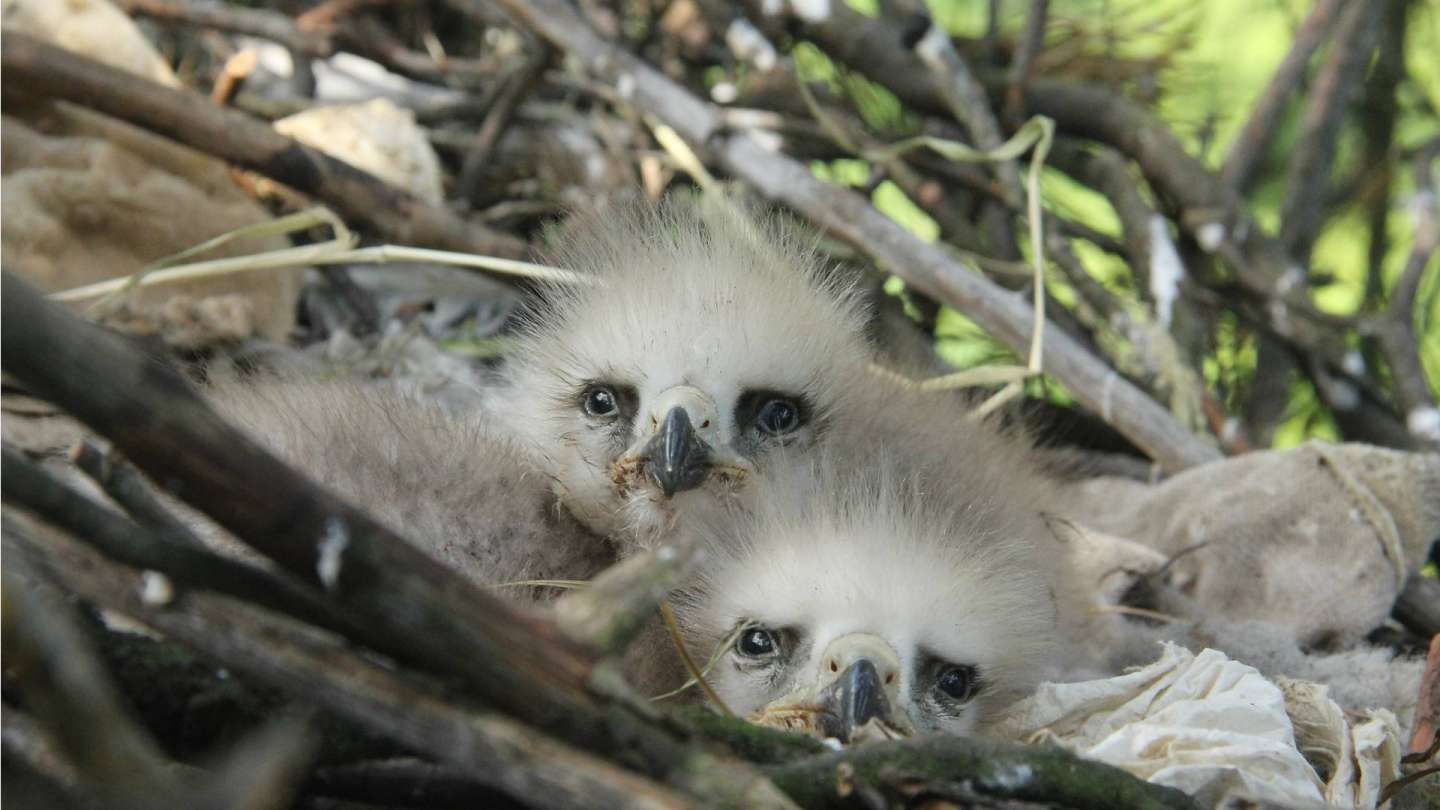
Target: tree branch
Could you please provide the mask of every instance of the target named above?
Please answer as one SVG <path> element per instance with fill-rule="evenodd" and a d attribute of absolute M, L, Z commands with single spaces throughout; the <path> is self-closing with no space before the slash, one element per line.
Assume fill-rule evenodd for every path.
<path fill-rule="evenodd" d="M 1249 188 L 1254 178 L 1254 173 L 1279 123 L 1289 98 L 1304 77 L 1310 58 L 1333 26 L 1342 0 L 1317 0 L 1296 34 L 1293 43 L 1255 104 L 1248 119 L 1233 143 L 1220 172 L 1221 179 L 1233 189 L 1243 192 Z"/>
<path fill-rule="evenodd" d="M 1331 50 L 1310 94 L 1299 139 L 1289 161 L 1285 196 L 1282 204 L 1280 241 L 1289 257 L 1308 266 L 1312 246 L 1323 223 L 1328 188 L 1343 116 L 1356 92 L 1361 88 L 1379 30 L 1379 18 L 1387 4 L 1383 2 L 1353 2 L 1342 12 Z"/>
<path fill-rule="evenodd" d="M 767 769 L 774 781 L 808 808 L 842 808 L 865 807 L 859 787 L 887 789 L 903 796 L 905 782 L 924 784 L 929 780 L 967 784 L 984 795 L 1045 802 L 1063 796 L 1064 806 L 1106 810 L 1195 810 L 1196 804 L 1177 789 L 1141 782 L 1116 767 L 1082 759 L 1057 747 L 1008 744 L 977 737 L 927 736 L 864 745 Z"/>
<path fill-rule="evenodd" d="M 1412 435 L 1433 447 L 1440 444 L 1440 415 L 1419 354 L 1420 340 L 1415 327 L 1417 297 L 1427 268 L 1434 269 L 1432 261 L 1440 248 L 1440 216 L 1437 212 L 1437 203 L 1434 164 L 1440 157 L 1440 137 L 1429 142 L 1416 159 L 1415 189 L 1410 205 L 1413 222 L 1413 245 L 1401 275 L 1391 293 L 1389 305 L 1377 328 L 1380 344 L 1390 365 L 1397 398 L 1406 418 L 1406 427 Z"/>

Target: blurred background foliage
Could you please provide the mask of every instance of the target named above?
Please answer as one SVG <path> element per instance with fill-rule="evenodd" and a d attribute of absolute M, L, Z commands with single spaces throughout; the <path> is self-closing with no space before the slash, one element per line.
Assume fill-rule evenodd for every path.
<path fill-rule="evenodd" d="M 1088 54 L 1145 67 L 1121 87 L 1164 120 L 1192 153 L 1217 170 L 1255 102 L 1293 42 L 1295 31 L 1312 3 L 1307 0 L 1052 0 L 1046 46 L 1050 58 L 1067 60 L 1069 71 L 1084 71 Z M 1325 312 L 1349 316 L 1379 311 L 1402 269 L 1413 243 L 1412 222 L 1405 209 L 1415 192 L 1410 163 L 1419 144 L 1440 134 L 1440 2 L 1418 0 L 1410 10 L 1392 153 L 1396 163 L 1389 190 L 1388 244 L 1377 281 L 1370 278 L 1368 214 L 1377 188 L 1376 167 L 1365 165 L 1360 114 L 1346 116 L 1330 176 L 1335 198 L 1328 203 L 1326 223 L 1314 247 L 1310 284 L 1313 301 Z M 916 123 L 887 89 L 836 66 L 817 48 L 801 42 L 793 56 L 806 79 L 826 81 L 851 99 L 867 125 L 894 138 L 914 132 Z M 1254 335 L 1233 316 L 1222 316 L 1213 333 L 1214 347 L 1202 363 L 1205 382 L 1232 415 L 1239 412 L 1257 366 Z M 1303 88 L 1289 103 L 1283 121 L 1246 198 L 1253 216 L 1265 229 L 1278 232 L 1288 153 L 1294 148 L 1306 96 Z M 1109 235 L 1120 235 L 1120 221 L 1104 196 L 1051 169 L 1041 180 L 1046 208 Z M 961 314 L 946 308 L 934 326 L 938 350 L 948 363 L 962 368 L 1016 358 Z M 1312 437 L 1339 438 L 1333 422 L 1309 381 L 1295 374 L 1286 417 L 1274 435 L 1275 447 L 1291 446 Z M 1417 333 L 1430 387 L 1440 393 L 1440 259 L 1433 258 L 1421 284 Z M 991 3 L 986 0 L 928 0 L 931 16 L 958 37 L 980 38 L 987 32 Z M 1124 260 L 1079 239 L 1071 243 L 1088 270 L 1107 287 L 1135 299 L 1138 284 Z M 871 192 L 876 206 L 922 238 L 934 241 L 940 232 L 935 222 L 888 180 Z M 842 185 L 865 187 L 872 170 L 865 161 L 848 159 L 813 163 L 816 174 Z M 1028 4 L 1000 2 L 999 35 L 1014 36 L 1021 30 Z M 1033 382 L 1029 393 L 1067 404 L 1070 398 L 1055 381 L 1043 377 Z M 1046 280 L 1058 300 L 1069 305 L 1074 299 L 1062 274 L 1052 269 Z M 849 0 L 858 11 L 875 14 L 875 0 Z M 1328 43 L 1311 60 L 1311 74 L 1325 54 Z M 1115 75 L 1100 77 L 1114 86 Z"/>

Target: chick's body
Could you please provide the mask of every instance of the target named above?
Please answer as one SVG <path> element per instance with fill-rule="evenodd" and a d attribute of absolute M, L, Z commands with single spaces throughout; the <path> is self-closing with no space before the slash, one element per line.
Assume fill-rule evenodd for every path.
<path fill-rule="evenodd" d="M 528 447 L 500 434 L 483 414 L 458 415 L 398 390 L 352 382 L 272 381 L 261 383 L 229 383 L 211 390 L 211 398 L 219 411 L 292 466 L 366 511 L 399 534 L 478 584 L 492 585 L 537 580 L 587 579 L 614 561 L 614 550 L 555 503 L 549 480 Z M 506 593 L 532 593 L 523 589 Z"/>

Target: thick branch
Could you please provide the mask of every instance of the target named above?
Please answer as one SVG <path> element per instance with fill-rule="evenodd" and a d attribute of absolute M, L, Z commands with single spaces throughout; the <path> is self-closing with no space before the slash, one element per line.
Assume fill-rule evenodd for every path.
<path fill-rule="evenodd" d="M 29 387 L 64 408 L 107 437 L 152 478 L 167 482 L 177 496 L 206 512 L 228 530 L 305 581 L 325 589 L 330 601 L 373 629 L 375 636 L 365 640 L 392 654 L 413 654 L 445 671 L 460 670 L 483 693 L 506 702 L 530 703 L 524 696 L 574 693 L 583 686 L 591 661 L 538 621 L 520 616 L 508 604 L 473 587 L 366 516 L 305 480 L 218 417 L 176 373 L 139 354 L 117 335 L 79 320 L 8 273 L 3 274 L 3 367 Z M 321 579 L 318 562 L 327 543 L 339 571 Z M 391 610 L 387 602 L 412 606 L 405 611 Z M 455 656 L 456 649 L 473 650 L 473 655 Z"/>
<path fill-rule="evenodd" d="M 938 248 L 921 242 L 852 192 L 823 184 L 803 165 L 765 148 L 749 135 L 724 131 L 715 110 L 652 68 L 601 38 L 562 0 L 505 0 L 504 6 L 557 47 L 572 54 L 599 77 L 615 84 L 625 75 L 630 104 L 674 127 L 688 142 L 704 147 L 733 174 L 752 183 L 763 195 L 793 207 L 815 223 L 858 248 L 926 294 L 965 313 L 1014 350 L 1025 354 L 1030 338 L 1032 311 L 1021 299 L 1000 290 Z M 1111 420 L 1121 432 L 1171 471 L 1218 458 L 1219 453 L 1176 423 L 1165 410 L 1068 337 L 1053 329 L 1047 330 L 1044 347 L 1046 370 L 1068 387 L 1085 406 Z"/>
<path fill-rule="evenodd" d="M 349 221 L 367 224 L 387 240 L 399 243 L 515 258 L 525 255 L 527 248 L 520 239 L 464 220 L 443 207 L 432 206 L 344 162 L 287 137 L 247 115 L 218 106 L 194 92 L 164 87 L 18 34 L 4 32 L 0 50 L 5 90 L 72 102 L 124 120 L 247 169 L 251 169 L 324 201 Z"/>
<path fill-rule="evenodd" d="M 1060 748 L 1009 744 L 976 737 L 931 736 L 865 745 L 767 769 L 776 783 L 808 808 L 844 808 L 865 806 L 859 786 L 895 790 L 908 781 L 963 782 L 982 795 L 1046 802 L 1060 799 L 1066 807 L 1100 810 L 1193 810 L 1197 806 L 1181 791 L 1144 782 L 1113 766 L 1082 759 Z"/>

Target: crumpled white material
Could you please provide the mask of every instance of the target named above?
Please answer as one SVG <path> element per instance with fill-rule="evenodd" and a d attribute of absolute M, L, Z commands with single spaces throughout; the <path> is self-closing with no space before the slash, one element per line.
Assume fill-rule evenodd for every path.
<path fill-rule="evenodd" d="M 1230 795 L 1289 804 L 1325 803 L 1368 810 L 1375 807 L 1382 787 L 1399 775 L 1399 728 L 1392 713 L 1381 708 L 1350 721 L 1320 685 L 1295 681 L 1271 682 L 1254 669 L 1210 648 L 1196 655 L 1178 645 L 1164 644 L 1162 657 L 1153 664 L 1114 678 L 1082 682 L 1043 684 L 1034 695 L 1010 707 L 989 730 L 995 735 L 1031 742 L 1053 742 L 1086 757 L 1109 763 L 1154 783 L 1175 787 L 1210 805 Z"/>
<path fill-rule="evenodd" d="M 404 189 L 432 205 L 440 205 L 444 202 L 442 174 L 438 157 L 412 112 L 385 98 L 378 98 L 364 103 L 321 105 L 284 118 L 272 124 L 277 131 L 370 173 L 392 185 Z"/>

